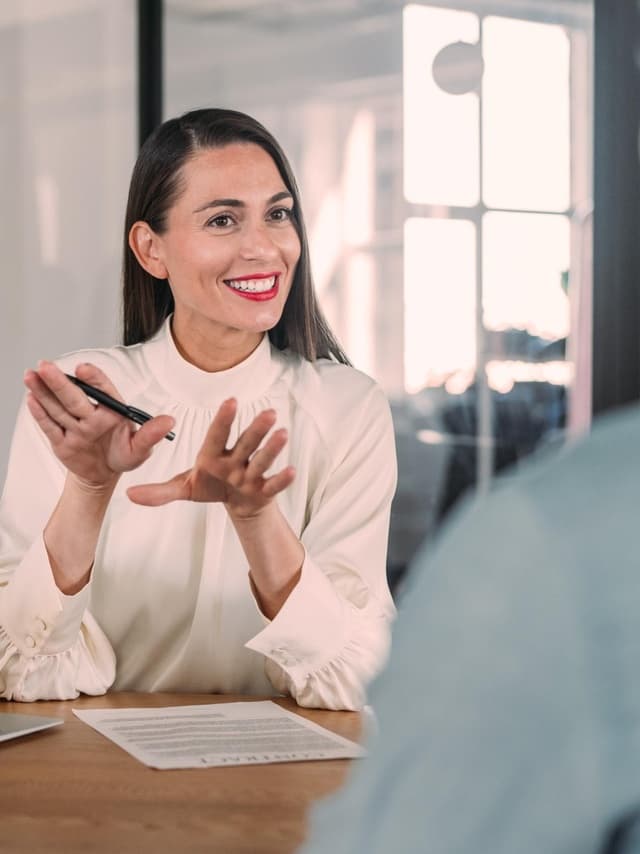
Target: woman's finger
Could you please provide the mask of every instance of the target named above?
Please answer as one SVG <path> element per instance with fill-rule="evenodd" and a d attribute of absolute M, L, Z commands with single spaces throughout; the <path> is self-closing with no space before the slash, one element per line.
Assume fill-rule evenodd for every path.
<path fill-rule="evenodd" d="M 295 480 L 295 470 L 293 466 L 288 466 L 280 472 L 267 479 L 262 488 L 261 492 L 264 497 L 271 498 L 285 489 Z"/>
<path fill-rule="evenodd" d="M 137 504 L 147 506 L 160 506 L 176 500 L 188 499 L 187 478 L 189 471 L 185 471 L 166 482 L 159 483 L 136 485 L 127 489 L 127 494 L 131 501 Z"/>
<path fill-rule="evenodd" d="M 231 459 L 236 462 L 246 463 L 255 452 L 275 423 L 277 416 L 275 410 L 271 409 L 261 412 L 241 434 L 231 452 Z"/>
<path fill-rule="evenodd" d="M 281 428 L 272 435 L 264 446 L 255 453 L 251 458 L 246 470 L 246 475 L 249 480 L 257 479 L 263 476 L 266 471 L 271 467 L 286 444 L 288 439 L 287 429 Z"/>
<path fill-rule="evenodd" d="M 114 415 L 109 409 L 95 405 L 87 394 L 73 383 L 55 363 L 44 360 L 38 364 L 38 370 L 29 372 L 31 383 L 25 378 L 25 384 L 35 393 L 54 419 L 67 429 L 74 426 L 73 422 L 66 418 L 59 405 L 79 424 L 90 417 L 95 427 L 95 415 L 98 411 L 102 419 L 107 418 L 106 425 L 108 429 L 115 423 Z M 118 391 L 105 373 L 91 363 L 80 363 L 76 368 L 76 376 L 122 402 L 122 398 Z"/>
<path fill-rule="evenodd" d="M 51 362 L 39 361 L 36 373 L 48 391 L 74 419 L 78 420 L 90 417 L 93 413 L 95 408 L 84 393 L 69 380 L 58 366 Z"/>
<path fill-rule="evenodd" d="M 25 385 L 50 418 L 64 430 L 78 427 L 78 418 L 68 410 L 38 371 L 27 370 L 24 376 Z M 86 400 L 80 407 L 86 417 L 91 414 L 92 405 Z"/>
<path fill-rule="evenodd" d="M 34 395 L 30 392 L 26 398 L 26 405 L 35 421 L 54 447 L 63 441 L 65 433 L 61 426 L 52 419 Z"/>
<path fill-rule="evenodd" d="M 135 453 L 144 459 L 149 455 L 154 446 L 166 436 L 172 429 L 175 425 L 175 419 L 167 415 L 161 415 L 153 418 L 146 422 L 131 434 L 131 445 Z"/>
<path fill-rule="evenodd" d="M 237 403 L 234 398 L 230 398 L 221 404 L 207 432 L 197 459 L 204 464 L 208 461 L 210 462 L 224 454 L 229 437 L 231 427 L 237 411 Z"/>
<path fill-rule="evenodd" d="M 117 389 L 109 378 L 102 370 L 92 363 L 79 363 L 76 367 L 75 374 L 78 378 L 100 390 L 108 394 L 115 399 L 123 403 L 125 402 Z"/>

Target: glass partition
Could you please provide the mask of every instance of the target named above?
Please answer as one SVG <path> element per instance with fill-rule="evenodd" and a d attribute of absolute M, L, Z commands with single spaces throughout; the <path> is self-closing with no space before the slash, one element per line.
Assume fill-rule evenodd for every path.
<path fill-rule="evenodd" d="M 0 183 L 0 208 L 3 224 L 0 237 L 3 273 L 0 376 L 3 404 L 0 414 L 0 471 L 3 481 L 10 440 L 22 391 L 22 372 L 42 358 L 51 358 L 78 347 L 109 345 L 117 340 L 122 231 L 129 174 L 136 154 L 135 5 L 125 0 L 103 3 L 98 0 L 29 0 L 7 0 L 0 5 Z"/>

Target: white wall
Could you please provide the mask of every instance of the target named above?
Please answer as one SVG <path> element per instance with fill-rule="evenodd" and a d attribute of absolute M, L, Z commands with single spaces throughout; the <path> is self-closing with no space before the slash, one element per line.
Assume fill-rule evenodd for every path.
<path fill-rule="evenodd" d="M 15 416 L 23 392 L 22 373 L 40 358 L 50 358 L 78 347 L 112 345 L 118 338 L 121 239 L 128 182 L 136 151 L 135 54 L 135 4 L 129 0 L 55 0 L 4 0 L 0 8 L 0 269 L 1 280 L 0 341 L 0 477 L 3 481 Z"/>

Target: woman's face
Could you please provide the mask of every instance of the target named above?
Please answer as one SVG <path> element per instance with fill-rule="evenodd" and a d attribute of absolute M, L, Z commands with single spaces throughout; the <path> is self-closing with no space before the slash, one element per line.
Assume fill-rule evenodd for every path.
<path fill-rule="evenodd" d="M 239 144 L 198 151 L 182 168 L 182 191 L 168 213 L 166 232 L 154 237 L 159 258 L 164 265 L 175 302 L 173 332 L 179 346 L 190 356 L 192 347 L 216 347 L 246 355 L 258 344 L 264 332 L 277 324 L 290 291 L 300 252 L 300 241 L 292 219 L 293 199 L 269 154 L 256 144 Z"/>

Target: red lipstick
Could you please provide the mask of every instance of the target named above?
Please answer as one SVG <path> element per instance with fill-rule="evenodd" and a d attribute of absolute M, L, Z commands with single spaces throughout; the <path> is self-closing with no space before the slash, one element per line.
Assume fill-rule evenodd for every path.
<path fill-rule="evenodd" d="M 279 288 L 279 284 L 280 274 L 276 272 L 269 272 L 267 273 L 259 273 L 238 277 L 232 279 L 224 280 L 224 283 L 238 296 L 254 301 L 264 301 L 272 299 L 277 295 Z M 274 278 L 274 285 L 269 290 L 263 291 L 258 291 L 242 290 L 230 283 L 239 283 L 247 281 L 253 281 L 272 278 Z"/>

